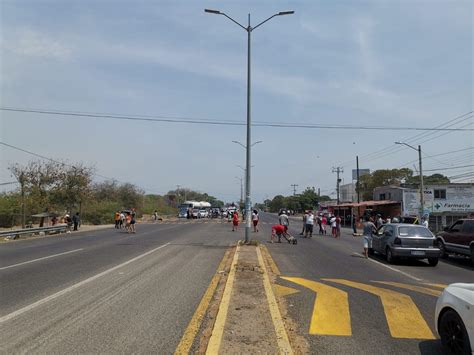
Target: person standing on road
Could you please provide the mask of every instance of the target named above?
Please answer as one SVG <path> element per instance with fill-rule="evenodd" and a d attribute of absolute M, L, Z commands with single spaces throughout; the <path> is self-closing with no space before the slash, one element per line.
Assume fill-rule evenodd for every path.
<path fill-rule="evenodd" d="M 357 222 L 356 215 L 354 214 L 352 214 L 352 223 L 353 233 L 356 234 L 357 234 Z"/>
<path fill-rule="evenodd" d="M 237 210 L 235 210 L 232 216 L 232 218 L 233 226 L 232 231 L 236 231 L 238 229 L 239 221 L 238 214 Z"/>
<path fill-rule="evenodd" d="M 130 225 L 130 230 L 132 233 L 136 233 L 136 213 L 135 209 L 132 209 Z"/>
<path fill-rule="evenodd" d="M 306 225 L 307 215 L 308 211 L 305 210 L 302 218 L 303 222 L 302 231 L 300 234 L 301 235 L 305 235 L 306 229 L 305 231 Z"/>
<path fill-rule="evenodd" d="M 73 229 L 74 231 L 78 231 L 78 227 L 80 224 L 80 217 L 79 212 L 76 212 L 76 213 L 73 217 L 72 219 L 74 227 Z"/>
<path fill-rule="evenodd" d="M 156 222 L 158 218 L 158 214 L 156 209 L 153 214 L 154 221 Z"/>
<path fill-rule="evenodd" d="M 120 220 L 119 225 L 121 230 L 122 229 L 125 223 L 125 218 L 126 220 L 125 214 L 122 212 L 120 212 Z"/>
<path fill-rule="evenodd" d="M 336 236 L 334 237 L 339 238 L 341 235 L 341 219 L 339 215 L 336 215 Z"/>
<path fill-rule="evenodd" d="M 258 211 L 255 209 L 253 210 L 252 219 L 254 230 L 254 232 L 258 232 L 258 226 L 259 218 Z"/>
<path fill-rule="evenodd" d="M 320 215 L 316 217 L 316 221 L 318 225 L 319 229 L 319 234 L 322 235 L 324 234 L 324 232 L 322 224 L 322 218 Z"/>
<path fill-rule="evenodd" d="M 289 218 L 285 211 L 281 211 L 279 217 L 279 224 L 284 226 L 289 227 Z"/>
<path fill-rule="evenodd" d="M 323 215 L 321 222 L 323 231 L 323 234 L 326 235 L 327 233 L 326 228 L 327 224 L 327 220 L 326 216 Z"/>
<path fill-rule="evenodd" d="M 336 218 L 334 215 L 330 220 L 331 228 L 331 233 L 333 237 L 336 237 L 337 233 L 337 229 Z"/>
<path fill-rule="evenodd" d="M 64 218 L 64 222 L 65 222 L 67 226 L 67 230 L 66 233 L 71 233 L 71 228 L 73 224 L 72 220 L 69 214 L 66 214 Z"/>
<path fill-rule="evenodd" d="M 311 210 L 309 210 L 306 219 L 305 232 L 305 236 L 307 239 L 309 234 L 309 238 L 312 238 L 314 221 L 314 216 Z"/>
<path fill-rule="evenodd" d="M 115 228 L 118 229 L 120 228 L 120 224 L 121 218 L 119 210 L 118 212 L 117 210 L 114 217 L 115 223 Z"/>
<path fill-rule="evenodd" d="M 372 242 L 373 234 L 376 233 L 377 229 L 371 218 L 366 218 L 366 220 L 363 226 L 363 241 L 364 255 L 367 260 L 368 256 L 368 252 L 369 248 L 372 248 Z"/>
<path fill-rule="evenodd" d="M 380 214 L 377 214 L 377 216 L 376 225 L 377 229 L 381 227 L 383 224 L 383 220 Z"/>
<path fill-rule="evenodd" d="M 127 233 L 130 233 L 131 229 L 131 223 L 132 217 L 130 212 L 126 212 L 125 221 L 125 226 Z"/>

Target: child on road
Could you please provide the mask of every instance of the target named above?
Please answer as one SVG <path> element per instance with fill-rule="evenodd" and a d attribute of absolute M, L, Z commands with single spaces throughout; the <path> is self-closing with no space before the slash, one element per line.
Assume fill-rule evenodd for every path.
<path fill-rule="evenodd" d="M 236 210 L 233 214 L 233 226 L 232 231 L 234 231 L 238 229 L 239 222 L 238 215 L 237 211 Z"/>

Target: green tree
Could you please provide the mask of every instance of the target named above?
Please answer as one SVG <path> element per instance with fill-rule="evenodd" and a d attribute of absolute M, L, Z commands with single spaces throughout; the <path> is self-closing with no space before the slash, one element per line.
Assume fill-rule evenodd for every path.
<path fill-rule="evenodd" d="M 370 174 L 366 174 L 361 176 L 359 181 L 360 191 L 362 196 L 364 200 L 373 200 L 373 191 L 375 187 L 382 186 L 399 186 L 409 180 L 413 175 L 413 170 L 406 168 L 400 169 L 390 169 L 376 170 Z"/>

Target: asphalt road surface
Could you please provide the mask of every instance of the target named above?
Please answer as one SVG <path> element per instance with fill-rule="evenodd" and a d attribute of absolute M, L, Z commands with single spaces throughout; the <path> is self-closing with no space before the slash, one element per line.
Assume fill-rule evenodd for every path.
<path fill-rule="evenodd" d="M 382 257 L 374 256 L 368 260 L 361 257 L 363 248 L 361 237 L 352 237 L 351 230 L 343 230 L 342 237 L 338 239 L 313 233 L 313 238 L 307 239 L 298 236 L 302 228 L 302 223 L 299 219 L 290 221 L 290 232 L 298 237 L 298 244 L 294 246 L 284 242 L 280 244 L 266 244 L 281 274 L 277 284 L 290 288 L 290 292 L 297 292 L 285 296 L 291 317 L 296 320 L 299 328 L 309 342 L 311 353 L 390 354 L 440 354 L 441 345 L 434 328 L 434 314 L 437 297 L 444 285 L 456 282 L 474 282 L 474 269 L 467 258 L 452 258 L 447 261 L 440 261 L 436 267 L 430 267 L 426 261 L 402 261 L 395 265 L 388 265 Z M 263 223 L 262 230 L 267 237 L 270 233 L 271 224 L 277 223 L 277 216 L 264 214 L 261 219 Z"/>
<path fill-rule="evenodd" d="M 133 235 L 112 229 L 0 244 L 0 328 L 0 352 L 70 353 L 173 353 L 211 280 L 228 246 L 243 238 L 243 228 L 233 233 L 229 224 L 220 220 L 181 221 L 177 222 L 139 225 L 137 234 Z M 252 237 L 266 244 L 281 273 L 278 283 L 285 292 L 290 316 L 295 320 L 298 330 L 308 341 L 311 353 L 349 353 L 354 354 L 385 353 L 438 354 L 441 347 L 434 330 L 434 309 L 437 295 L 445 284 L 456 282 L 473 282 L 473 267 L 464 259 L 453 259 L 430 268 L 425 262 L 414 262 L 398 265 L 388 265 L 380 258 L 364 259 L 357 255 L 362 249 L 361 240 L 346 233 L 339 240 L 315 235 L 312 239 L 299 239 L 297 245 L 267 243 L 272 225 L 277 222 L 276 216 L 262 213 L 260 233 L 252 233 Z M 300 221 L 293 221 L 289 231 L 296 235 L 301 229 Z"/>
<path fill-rule="evenodd" d="M 138 225 L 137 234 L 129 234 L 114 229 L 21 241 L 0 245 L 0 282 L 1 286 L 0 319 L 0 353 L 32 352 L 37 353 L 173 353 L 229 245 L 235 242 L 237 236 L 226 225 L 208 221 L 195 221 L 188 223 L 184 220 L 179 223 Z"/>

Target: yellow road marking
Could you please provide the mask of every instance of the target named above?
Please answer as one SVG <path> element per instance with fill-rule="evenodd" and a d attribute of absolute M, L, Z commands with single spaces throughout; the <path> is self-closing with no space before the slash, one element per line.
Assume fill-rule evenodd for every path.
<path fill-rule="evenodd" d="M 446 288 L 449 285 L 445 284 L 431 283 L 423 283 L 426 285 L 442 289 Z"/>
<path fill-rule="evenodd" d="M 427 288 L 414 285 L 400 283 L 396 282 L 380 281 L 371 281 L 373 282 L 388 285 L 394 286 L 399 288 L 406 289 L 433 296 L 437 297 L 443 292 L 441 291 Z"/>
<path fill-rule="evenodd" d="M 218 354 L 222 339 L 225 324 L 229 306 L 235 277 L 237 263 L 240 250 L 240 246 L 237 246 L 233 259 L 231 267 L 221 301 L 211 337 L 209 341 L 207 349 L 205 354 Z"/>
<path fill-rule="evenodd" d="M 261 247 L 263 251 L 273 273 L 278 276 L 282 274 L 280 272 L 270 253 L 266 247 L 261 245 L 260 247 Z"/>
<path fill-rule="evenodd" d="M 224 270 L 227 259 L 229 252 L 226 252 L 217 269 L 216 272 L 211 281 L 194 314 L 185 331 L 182 338 L 175 351 L 175 354 L 187 354 L 189 353 L 195 338 L 198 332 L 205 314 L 209 306 L 218 284 L 219 280 L 221 277 L 220 271 Z"/>
<path fill-rule="evenodd" d="M 333 335 L 348 336 L 352 335 L 348 298 L 348 293 L 331 286 L 302 278 L 288 277 L 281 277 L 284 279 L 303 286 L 313 291 L 317 294 L 314 305 L 312 317 L 310 325 L 309 334 Z"/>
<path fill-rule="evenodd" d="M 293 354 L 293 350 L 292 350 L 284 324 L 283 320 L 281 316 L 275 296 L 273 292 L 268 273 L 259 247 L 257 247 L 256 250 L 260 267 L 263 271 L 263 279 L 264 287 L 270 311 L 270 313 L 274 326 L 276 334 L 278 347 L 281 354 Z"/>
<path fill-rule="evenodd" d="M 380 297 L 384 310 L 391 335 L 396 338 L 419 339 L 436 339 L 420 312 L 409 296 L 398 292 L 376 287 L 361 283 L 339 279 L 323 279 L 323 280 L 345 285 L 365 291 L 376 295 Z"/>
<path fill-rule="evenodd" d="M 299 290 L 292 288 L 280 285 L 279 284 L 275 284 L 274 286 L 274 290 L 276 294 L 278 297 L 282 297 L 286 296 L 300 292 Z"/>

